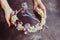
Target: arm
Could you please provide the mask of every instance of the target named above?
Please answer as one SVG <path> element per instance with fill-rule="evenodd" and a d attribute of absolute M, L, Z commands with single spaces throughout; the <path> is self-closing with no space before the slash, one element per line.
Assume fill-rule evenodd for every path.
<path fill-rule="evenodd" d="M 5 18 L 9 26 L 10 26 L 10 20 L 9 22 L 10 18 L 10 15 L 13 11 L 10 7 L 7 1 L 8 0 L 0 0 L 1 2 L 1 6 L 3 9 L 5 13 Z"/>
<path fill-rule="evenodd" d="M 32 0 L 33 4 L 33 9 L 35 9 L 39 4 L 40 9 L 42 10 L 45 15 L 46 13 L 46 9 L 41 0 Z"/>
<path fill-rule="evenodd" d="M 44 5 L 41 0 L 36 0 L 37 2 L 44 14 L 46 14 L 46 9 Z"/>

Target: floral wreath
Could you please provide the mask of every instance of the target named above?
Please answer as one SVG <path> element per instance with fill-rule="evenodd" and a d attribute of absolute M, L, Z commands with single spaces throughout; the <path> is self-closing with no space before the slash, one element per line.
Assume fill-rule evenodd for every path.
<path fill-rule="evenodd" d="M 37 30 L 41 30 L 43 26 L 44 25 L 45 25 L 46 20 L 46 16 L 42 11 L 42 10 L 37 7 L 36 9 L 35 9 L 37 13 L 41 16 L 41 19 L 39 25 L 37 24 L 35 28 L 34 26 L 29 28 L 32 29 L 27 31 L 29 32 L 36 32 Z M 16 14 L 12 16 L 11 21 L 13 24 L 17 21 L 15 20 L 18 19 L 19 20 L 16 15 L 17 14 L 24 8 L 20 8 L 17 12 L 17 9 L 16 12 L 15 10 Z M 24 30 L 24 28 L 20 23 L 17 28 L 16 26 L 16 29 L 20 30 Z M 28 10 L 34 10 L 32 8 L 28 8 Z M 13 13 L 14 13 L 14 12 L 13 11 Z"/>

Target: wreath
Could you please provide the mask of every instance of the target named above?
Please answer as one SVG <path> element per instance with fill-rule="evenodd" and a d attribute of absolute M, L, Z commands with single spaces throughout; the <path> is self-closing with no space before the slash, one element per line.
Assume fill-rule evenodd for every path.
<path fill-rule="evenodd" d="M 42 11 L 42 10 L 37 7 L 35 10 L 37 13 L 37 14 L 41 16 L 41 20 L 38 21 L 41 21 L 37 24 L 31 27 L 29 26 L 30 29 L 28 29 L 28 32 L 35 32 L 42 29 L 43 28 L 43 24 L 44 26 L 46 21 L 46 16 Z M 23 25 L 22 27 L 23 23 L 24 22 L 18 21 L 18 22 L 19 23 L 15 24 L 17 20 L 19 20 L 19 17 L 18 19 L 17 15 L 23 8 L 20 8 L 20 9 L 13 12 L 11 18 L 12 25 L 13 23 L 16 27 L 17 25 L 16 29 L 21 30 L 25 30 L 25 27 Z M 28 10 L 34 10 L 32 8 L 28 8 Z M 15 14 L 14 15 L 14 13 L 15 13 Z"/>

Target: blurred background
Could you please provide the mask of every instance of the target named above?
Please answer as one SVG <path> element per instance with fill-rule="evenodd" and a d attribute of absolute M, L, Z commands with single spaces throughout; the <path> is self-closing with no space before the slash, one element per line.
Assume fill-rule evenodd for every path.
<path fill-rule="evenodd" d="M 46 8 L 47 12 L 47 20 L 46 24 L 48 27 L 48 29 L 44 29 L 46 30 L 40 32 L 32 33 L 25 35 L 24 35 L 22 31 L 18 31 L 13 27 L 8 28 L 4 15 L 4 12 L 2 8 L 1 7 L 0 5 L 0 40 L 60 40 L 60 0 L 42 0 L 42 1 L 44 4 Z M 22 1 L 23 2 L 27 2 L 29 6 L 30 7 L 34 6 L 33 5 L 31 0 L 8 0 L 8 2 L 13 10 L 19 10 L 21 6 Z"/>

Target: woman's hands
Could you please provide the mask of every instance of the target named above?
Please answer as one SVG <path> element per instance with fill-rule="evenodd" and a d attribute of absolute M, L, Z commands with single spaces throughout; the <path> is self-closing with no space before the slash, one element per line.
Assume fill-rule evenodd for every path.
<path fill-rule="evenodd" d="M 42 10 L 45 15 L 46 13 L 46 9 L 41 0 L 32 0 L 33 4 L 33 8 L 34 10 L 38 7 Z"/>
<path fill-rule="evenodd" d="M 9 28 L 10 26 L 10 21 L 9 21 L 11 16 L 10 16 L 13 11 L 10 7 L 7 1 L 8 0 L 0 0 L 1 4 L 1 6 L 3 9 L 5 13 L 5 17 L 7 24 L 8 22 Z"/>

